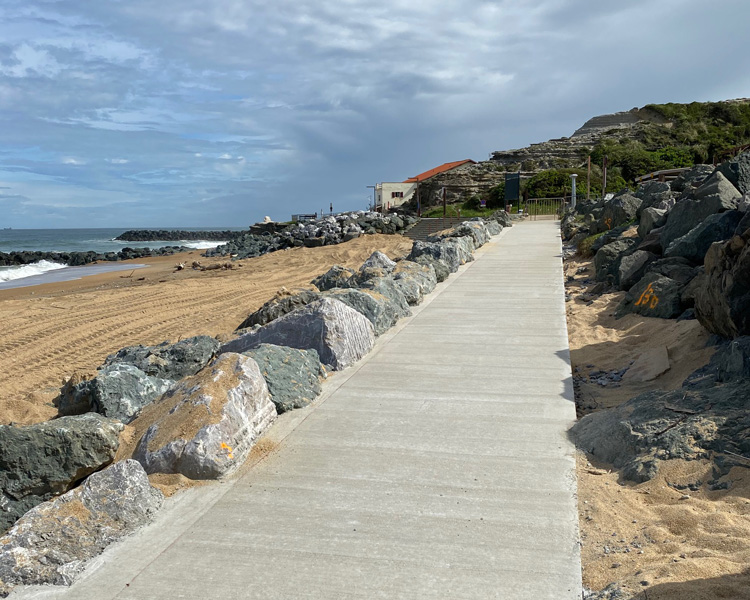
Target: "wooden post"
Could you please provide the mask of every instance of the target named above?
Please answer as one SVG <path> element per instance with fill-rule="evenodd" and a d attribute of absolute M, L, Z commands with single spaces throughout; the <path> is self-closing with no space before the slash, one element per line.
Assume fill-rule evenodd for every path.
<path fill-rule="evenodd" d="M 443 208 L 443 218 L 446 218 L 447 214 L 447 200 L 446 187 L 442 187 Z"/>
<path fill-rule="evenodd" d="M 416 194 L 417 212 L 417 216 L 421 218 L 421 205 L 420 198 L 419 181 L 417 181 Z"/>
<path fill-rule="evenodd" d="M 587 201 L 590 201 L 590 191 L 591 169 L 591 157 L 589 154 L 588 159 L 588 164 L 587 185 L 587 198 L 586 196 Z"/>
<path fill-rule="evenodd" d="M 607 180 L 608 157 L 605 155 L 603 158 L 603 173 L 602 196 L 602 200 L 606 196 Z"/>

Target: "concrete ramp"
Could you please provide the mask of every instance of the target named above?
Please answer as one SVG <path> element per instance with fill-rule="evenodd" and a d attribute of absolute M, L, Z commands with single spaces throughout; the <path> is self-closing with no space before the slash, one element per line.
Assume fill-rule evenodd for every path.
<path fill-rule="evenodd" d="M 574 450 L 565 433 L 576 417 L 567 338 L 558 223 L 541 221 L 508 228 L 477 253 L 477 259 L 441 285 L 409 319 L 384 336 L 366 359 L 328 383 L 325 401 L 295 418 L 301 419 L 275 452 L 234 482 L 192 491 L 156 524 L 105 554 L 101 566 L 58 597 L 133 600 L 171 600 L 176 598 L 339 599 L 579 599 L 582 591 L 578 539 Z"/>

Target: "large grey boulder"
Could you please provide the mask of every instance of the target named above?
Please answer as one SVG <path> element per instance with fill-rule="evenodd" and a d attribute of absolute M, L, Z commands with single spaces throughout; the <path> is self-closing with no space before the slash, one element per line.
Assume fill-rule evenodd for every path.
<path fill-rule="evenodd" d="M 621 257 L 618 269 L 618 274 L 617 278 L 621 290 L 627 290 L 640 280 L 643 276 L 649 264 L 656 260 L 657 256 L 651 253 L 640 250 L 637 250 L 631 254 Z"/>
<path fill-rule="evenodd" d="M 695 185 L 699 185 L 711 175 L 714 171 L 714 166 L 706 164 L 699 164 L 680 174 L 675 180 L 671 182 L 671 187 L 673 191 L 680 192 L 691 189 Z"/>
<path fill-rule="evenodd" d="M 696 264 L 702 264 L 707 251 L 711 244 L 731 238 L 743 215 L 738 210 L 731 210 L 721 213 L 710 215 L 686 234 L 674 240 L 666 249 L 664 253 L 665 257 L 679 256 L 687 259 Z"/>
<path fill-rule="evenodd" d="M 614 285 L 619 285 L 619 268 L 622 258 L 637 246 L 637 240 L 633 238 L 621 238 L 617 240 L 601 247 L 596 253 L 594 257 L 594 263 L 597 281 L 608 283 Z"/>
<path fill-rule="evenodd" d="M 705 272 L 700 277 L 695 296 L 696 317 L 706 329 L 721 336 L 732 338 L 750 334 L 750 243 L 750 232 L 742 235 L 737 235 L 727 242 L 713 244 L 705 255 Z"/>
<path fill-rule="evenodd" d="M 744 152 L 733 159 L 718 166 L 717 170 L 743 194 L 750 192 L 750 152 Z"/>
<path fill-rule="evenodd" d="M 47 499 L 65 492 L 86 476 L 111 463 L 119 446 L 119 433 L 124 428 L 121 424 L 94 413 L 65 417 L 25 427 L 0 426 L 0 531 L 5 530 L 24 513 Z"/>
<path fill-rule="evenodd" d="M 256 348 L 248 351 L 243 354 L 253 359 L 257 364 L 266 382 L 271 399 L 275 406 L 278 415 L 293 409 L 304 407 L 314 400 L 321 392 L 321 378 L 325 377 L 326 373 L 315 350 L 304 350 L 267 344 L 262 344 Z"/>
<path fill-rule="evenodd" d="M 630 289 L 618 306 L 615 313 L 616 318 L 621 318 L 627 314 L 632 313 L 639 314 L 644 316 L 668 319 L 678 317 L 683 311 L 681 296 L 684 286 L 673 280 L 656 273 L 647 273 L 641 280 Z"/>
<path fill-rule="evenodd" d="M 637 218 L 637 212 L 642 203 L 641 199 L 629 193 L 624 193 L 613 198 L 605 203 L 600 221 L 604 225 L 603 230 L 608 229 L 612 229 L 626 224 L 633 221 Z"/>
<path fill-rule="evenodd" d="M 314 291 L 305 289 L 296 290 L 292 292 L 283 288 L 271 299 L 265 303 L 256 311 L 248 316 L 235 330 L 247 329 L 256 325 L 262 326 L 286 314 L 304 306 L 320 298 L 320 294 Z"/>
<path fill-rule="evenodd" d="M 445 281 L 450 274 L 450 269 L 446 263 L 427 254 L 422 254 L 411 261 L 426 266 L 431 266 L 435 272 L 437 283 Z"/>
<path fill-rule="evenodd" d="M 504 210 L 497 210 L 491 214 L 488 218 L 489 220 L 493 220 L 503 227 L 512 227 L 513 225 L 512 219 L 511 219 L 509 214 Z"/>
<path fill-rule="evenodd" d="M 493 219 L 488 219 L 490 220 L 485 221 L 485 225 L 490 236 L 498 235 L 502 231 L 503 227 L 497 221 Z"/>
<path fill-rule="evenodd" d="M 410 315 L 409 302 L 402 289 L 396 282 L 393 276 L 384 272 L 379 269 L 366 269 L 361 271 L 354 280 L 358 289 L 374 293 L 378 298 L 382 297 L 392 306 L 391 310 L 395 313 L 399 315 L 399 318 Z"/>
<path fill-rule="evenodd" d="M 467 249 L 453 239 L 448 239 L 435 242 L 431 242 L 415 241 L 411 251 L 407 259 L 415 262 L 419 256 L 426 255 L 442 262 L 447 265 L 451 273 L 456 272 L 460 266 L 474 259 L 469 251 L 467 255 Z"/>
<path fill-rule="evenodd" d="M 334 288 L 323 293 L 323 296 L 332 298 L 342 302 L 363 315 L 372 323 L 376 337 L 382 335 L 400 319 L 410 314 L 408 308 L 404 308 L 401 302 L 397 302 L 371 289 L 339 288 Z"/>
<path fill-rule="evenodd" d="M 721 384 L 699 390 L 684 388 L 666 392 L 659 390 L 644 393 L 614 408 L 586 415 L 571 428 L 571 436 L 579 448 L 618 468 L 625 479 L 640 483 L 655 478 L 660 462 L 672 459 L 691 460 L 711 458 L 712 453 L 730 451 L 740 455 L 750 432 L 750 417 L 747 410 L 747 400 L 750 388 L 745 379 L 742 383 Z"/>
<path fill-rule="evenodd" d="M 379 251 L 375 251 L 371 255 L 361 266 L 360 270 L 364 269 L 375 268 L 382 269 L 387 272 L 391 272 L 396 267 L 396 263 L 383 253 Z"/>
<path fill-rule="evenodd" d="M 5 596 L 15 585 L 70 585 L 84 569 L 88 561 L 102 553 L 105 548 L 150 522 L 163 503 L 163 496 L 160 491 L 150 485 L 146 474 L 140 464 L 132 460 L 124 460 L 89 476 L 82 485 L 61 496 L 38 505 L 23 516 L 0 540 L 0 596 Z"/>
<path fill-rule="evenodd" d="M 58 414 L 62 416 L 82 414 L 88 412 L 95 412 L 127 424 L 133 421 L 144 407 L 160 397 L 171 385 L 172 381 L 151 376 L 131 364 L 111 364 L 101 368 L 93 379 L 80 381 L 74 376 L 62 387 L 58 403 Z"/>
<path fill-rule="evenodd" d="M 710 215 L 736 209 L 740 194 L 720 173 L 716 173 L 712 178 L 695 191 L 695 199 L 679 201 L 669 213 L 662 234 L 662 247 L 667 249 L 674 240 L 684 235 L 697 226 Z"/>
<path fill-rule="evenodd" d="M 216 339 L 208 336 L 196 336 L 171 344 L 166 342 L 153 347 L 137 346 L 124 348 L 112 355 L 108 356 L 101 368 L 111 365 L 124 364 L 133 365 L 148 375 L 153 377 L 175 381 L 194 374 L 203 369 L 214 356 L 218 348 L 219 344 Z"/>
<path fill-rule="evenodd" d="M 651 207 L 644 209 L 640 216 L 640 220 L 637 231 L 640 238 L 643 239 L 654 229 L 662 226 L 666 223 L 668 210 L 664 209 L 661 209 Z"/>
<path fill-rule="evenodd" d="M 349 281 L 355 274 L 354 270 L 338 265 L 333 265 L 327 272 L 312 280 L 311 284 L 321 291 L 325 291 L 334 288 L 349 287 Z"/>
<path fill-rule="evenodd" d="M 249 357 L 233 353 L 223 353 L 208 367 L 201 372 L 178 383 L 156 404 L 141 417 L 153 421 L 138 443 L 133 457 L 140 462 L 148 473 L 180 473 L 191 479 L 215 479 L 230 473 L 243 463 L 255 442 L 277 416 L 276 408 L 271 400 L 266 382 L 256 362 Z"/>
<path fill-rule="evenodd" d="M 634 195 L 642 201 L 636 212 L 636 217 L 641 220 L 643 212 L 648 208 L 658 208 L 663 210 L 671 204 L 674 204 L 674 195 L 671 191 L 670 184 L 665 182 L 654 181 L 650 181 L 639 185 Z"/>
<path fill-rule="evenodd" d="M 433 291 L 437 283 L 437 278 L 433 266 L 425 266 L 409 260 L 401 260 L 391 275 L 398 288 L 404 295 L 409 305 L 416 305 L 422 302 L 423 296 Z"/>
<path fill-rule="evenodd" d="M 288 314 L 260 328 L 248 332 L 222 346 L 219 352 L 244 352 L 265 343 L 302 349 L 315 349 L 323 363 L 330 366 L 334 370 L 341 370 L 349 366 L 367 354 L 374 344 L 374 330 L 370 321 L 361 314 L 338 300 L 325 297 L 298 310 Z"/>
<path fill-rule="evenodd" d="M 661 258 L 649 264 L 647 268 L 647 273 L 656 273 L 673 280 L 682 285 L 689 283 L 698 273 L 698 269 L 687 259 L 680 257 L 671 257 L 669 258 Z"/>

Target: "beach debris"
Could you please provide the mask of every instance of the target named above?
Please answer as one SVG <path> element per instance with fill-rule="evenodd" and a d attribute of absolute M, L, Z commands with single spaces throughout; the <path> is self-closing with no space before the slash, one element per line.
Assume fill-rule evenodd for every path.
<path fill-rule="evenodd" d="M 277 416 L 276 408 L 271 400 L 266 382 L 257 364 L 252 358 L 229 352 L 223 354 L 202 371 L 177 383 L 161 400 L 144 411 L 141 418 L 154 421 L 138 443 L 133 457 L 142 464 L 147 473 L 180 473 L 192 479 L 215 479 L 230 473 L 244 462 L 254 444 Z"/>
<path fill-rule="evenodd" d="M 180 271 L 184 269 L 185 267 L 185 263 L 183 262 L 181 262 L 174 266 L 176 271 Z"/>

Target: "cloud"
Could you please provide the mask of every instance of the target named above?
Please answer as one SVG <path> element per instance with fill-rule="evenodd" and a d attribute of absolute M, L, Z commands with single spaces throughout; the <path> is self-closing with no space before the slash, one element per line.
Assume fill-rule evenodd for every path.
<path fill-rule="evenodd" d="M 108 215 L 117 226 L 134 210 L 143 225 L 163 226 L 179 215 L 184 226 L 205 224 L 207 205 L 217 225 L 317 210 L 332 199 L 337 207 L 361 208 L 368 186 L 380 180 L 397 180 L 450 160 L 486 157 L 489 152 L 569 134 L 591 116 L 657 101 L 686 101 L 750 95 L 750 79 L 736 64 L 736 48 L 744 38 L 750 5 L 741 0 L 727 0 L 719 11 L 697 0 L 658 0 L 592 4 L 589 0 L 463 1 L 436 3 L 423 0 L 277 0 L 274 4 L 257 0 L 161 0 L 158 11 L 146 0 L 119 2 L 7 0 L 0 9 L 0 180 L 40 207 L 52 196 L 57 210 L 87 222 L 80 205 L 118 207 L 97 213 L 96 224 Z M 31 224 L 47 222 L 39 215 Z"/>

